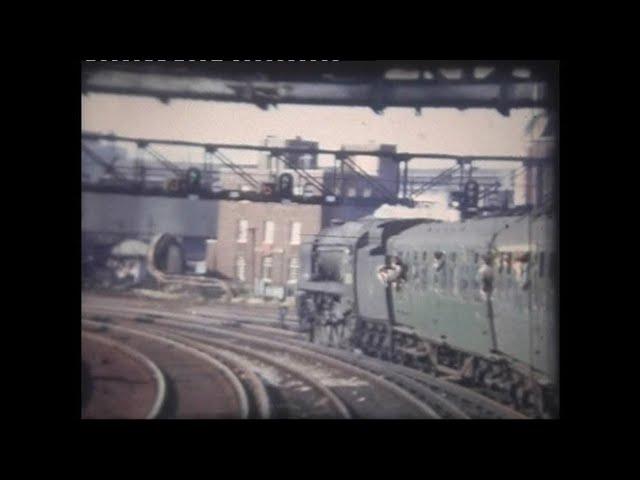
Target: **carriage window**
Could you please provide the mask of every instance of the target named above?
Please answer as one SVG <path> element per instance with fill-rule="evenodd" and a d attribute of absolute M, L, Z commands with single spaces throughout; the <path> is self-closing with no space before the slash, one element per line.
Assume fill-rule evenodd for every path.
<path fill-rule="evenodd" d="M 429 273 L 428 269 L 428 265 L 425 261 L 422 266 L 421 271 L 421 283 L 423 288 L 426 289 L 428 285 L 428 273 Z"/>
<path fill-rule="evenodd" d="M 422 251 L 422 260 L 420 263 L 418 272 L 420 284 L 421 288 L 426 289 L 428 282 L 428 267 L 427 269 L 428 259 L 427 252 Z"/>
<path fill-rule="evenodd" d="M 512 266 L 512 253 L 507 253 L 506 256 L 506 266 L 507 270 L 506 272 L 507 274 L 511 274 Z"/>
<path fill-rule="evenodd" d="M 545 256 L 544 252 L 540 252 L 539 257 L 539 265 L 538 269 L 539 273 L 539 277 L 543 277 L 544 275 L 544 264 Z"/>
<path fill-rule="evenodd" d="M 456 252 L 451 252 L 449 258 L 450 256 L 450 263 L 448 271 L 447 287 L 450 293 L 456 290 L 456 282 L 455 278 L 457 277 L 456 272 L 456 266 L 455 264 L 457 256 Z"/>
<path fill-rule="evenodd" d="M 465 292 L 467 290 L 469 282 L 467 278 L 467 274 L 464 270 L 462 275 L 460 276 L 459 283 L 459 288 L 461 292 Z"/>

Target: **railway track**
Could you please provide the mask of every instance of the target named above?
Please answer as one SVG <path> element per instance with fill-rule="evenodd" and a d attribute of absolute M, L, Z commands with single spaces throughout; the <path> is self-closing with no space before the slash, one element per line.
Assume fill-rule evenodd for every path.
<path fill-rule="evenodd" d="M 249 413 L 249 405 L 245 390 L 236 376 L 224 365 L 212 357 L 190 346 L 159 335 L 120 325 L 106 325 L 101 322 L 84 319 L 82 323 L 83 333 L 86 339 L 90 335 L 105 342 L 122 345 L 130 351 L 149 359 L 161 371 L 165 386 L 157 403 L 161 405 L 151 418 L 247 418 Z M 128 402 L 121 402 L 121 409 L 109 417 L 127 418 L 126 411 L 136 402 L 130 398 Z M 103 415 L 97 418 L 108 418 Z"/>
<path fill-rule="evenodd" d="M 262 307 L 260 312 L 243 306 L 236 306 L 216 305 L 215 310 L 210 307 L 190 309 L 189 313 L 217 321 L 223 326 L 241 327 L 247 330 L 268 332 L 272 336 L 278 337 L 285 341 L 297 340 L 303 347 L 321 352 L 344 359 L 349 362 L 361 365 L 366 368 L 379 369 L 379 362 L 371 357 L 359 355 L 351 351 L 339 350 L 309 343 L 306 334 L 298 332 L 298 323 L 291 320 L 280 321 L 275 310 Z M 493 392 L 467 388 L 460 385 L 403 365 L 385 362 L 386 366 L 396 374 L 407 378 L 410 390 L 415 381 L 430 388 L 433 392 L 440 393 L 461 407 L 472 418 L 521 419 L 532 418 L 535 412 L 528 411 L 524 412 L 516 410 L 499 398 Z"/>
<path fill-rule="evenodd" d="M 152 419 L 157 417 L 164 401 L 166 390 L 165 378 L 156 364 L 144 355 L 128 347 L 124 344 L 87 331 L 82 331 L 82 418 L 143 418 Z"/>
<path fill-rule="evenodd" d="M 210 319 L 218 320 L 223 326 L 240 326 L 246 329 L 255 331 L 262 330 L 285 341 L 297 340 L 306 348 L 333 355 L 366 367 L 375 369 L 378 362 L 370 357 L 358 355 L 353 352 L 329 348 L 309 343 L 306 334 L 297 333 L 297 323 L 287 319 L 284 324 L 278 320 L 276 313 L 265 308 L 260 319 L 255 318 L 256 312 L 246 308 L 223 307 L 217 308 L 215 313 L 210 309 L 192 309 L 190 313 L 200 315 Z M 457 404 L 473 418 L 522 419 L 527 419 L 532 412 L 521 413 L 491 396 L 492 392 L 479 392 L 436 377 L 403 365 L 393 364 L 387 366 L 396 373 L 426 386 L 435 392 L 440 393 Z"/>
<path fill-rule="evenodd" d="M 284 363 L 300 365 L 307 370 L 313 370 L 314 364 L 323 365 L 325 372 L 343 372 L 335 376 L 333 385 L 330 375 L 325 375 L 325 381 L 343 402 L 353 417 L 360 418 L 416 418 L 410 414 L 403 415 L 397 399 L 405 396 L 405 402 L 412 403 L 419 411 L 422 404 L 422 417 L 435 418 L 527 418 L 510 408 L 465 388 L 409 368 L 377 360 L 350 352 L 322 347 L 305 342 L 301 334 L 264 325 L 264 321 L 255 323 L 224 311 L 219 314 L 198 315 L 161 311 L 138 307 L 119 307 L 94 305 L 85 309 L 96 314 L 120 316 L 121 321 L 128 322 L 146 323 L 148 328 L 155 328 L 156 332 L 212 346 L 229 354 L 244 355 L 245 362 L 258 352 L 266 356 L 262 361 L 278 359 Z M 372 389 L 359 390 L 367 382 Z M 354 404 L 354 395 L 363 405 Z"/>
<path fill-rule="evenodd" d="M 175 321 L 144 318 L 134 315 L 127 318 L 122 316 L 122 312 L 110 312 L 109 322 L 103 328 L 125 328 L 170 339 L 207 353 L 240 369 L 244 363 L 244 369 L 255 372 L 264 384 L 271 403 L 272 418 L 439 418 L 429 405 L 384 379 L 333 359 L 300 349 L 261 341 L 256 337 L 240 337 L 236 334 L 227 335 L 219 331 L 215 336 L 209 331 L 204 332 L 191 328 L 185 329 Z M 91 323 L 101 325 L 101 321 Z"/>

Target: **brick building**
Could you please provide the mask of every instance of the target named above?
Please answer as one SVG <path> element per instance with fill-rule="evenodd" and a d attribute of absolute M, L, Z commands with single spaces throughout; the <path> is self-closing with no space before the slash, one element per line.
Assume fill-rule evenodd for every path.
<path fill-rule="evenodd" d="M 257 293 L 280 297 L 295 286 L 298 278 L 299 264 L 299 247 L 306 237 L 317 233 L 321 230 L 322 206 L 316 205 L 285 203 L 264 203 L 244 201 L 220 201 L 218 238 L 215 244 L 215 254 L 209 257 L 209 268 L 244 285 L 250 290 L 252 286 Z"/>
<path fill-rule="evenodd" d="M 300 245 L 328 225 L 333 219 L 352 220 L 371 214 L 384 202 L 384 193 L 372 186 L 371 181 L 390 184 L 397 179 L 398 171 L 397 166 L 391 157 L 382 158 L 364 156 L 351 158 L 353 162 L 372 179 L 367 181 L 347 167 L 340 165 L 341 171 L 317 168 L 316 157 L 289 158 L 289 162 L 297 163 L 301 167 L 328 191 L 342 197 L 343 203 L 336 205 L 326 205 L 291 203 L 265 203 L 245 201 L 220 201 L 218 212 L 218 229 L 216 243 L 210 243 L 207 257 L 208 269 L 234 281 L 257 294 L 281 298 L 292 294 L 298 279 Z M 294 190 L 309 187 L 297 173 L 286 168 L 281 162 L 264 155 L 258 162 L 258 168 L 251 170 L 251 174 L 261 179 L 271 174 L 270 180 L 275 180 L 277 175 L 286 172 L 292 173 L 294 180 Z M 348 146 L 353 150 L 387 151 L 395 153 L 395 146 L 387 145 Z M 280 145 L 277 139 L 270 138 L 267 143 L 272 146 L 293 145 L 313 147 L 318 145 L 299 139 L 284 142 Z M 393 195 L 396 189 L 390 189 Z"/>

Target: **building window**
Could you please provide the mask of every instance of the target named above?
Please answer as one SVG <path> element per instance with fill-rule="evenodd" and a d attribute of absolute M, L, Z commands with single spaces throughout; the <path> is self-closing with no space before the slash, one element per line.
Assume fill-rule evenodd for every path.
<path fill-rule="evenodd" d="M 300 245 L 301 239 L 301 222 L 292 222 L 291 225 L 290 244 L 293 245 Z"/>
<path fill-rule="evenodd" d="M 289 282 L 296 282 L 298 281 L 299 269 L 299 259 L 296 257 L 294 257 L 289 260 L 289 269 L 288 278 Z"/>
<path fill-rule="evenodd" d="M 267 244 L 272 244 L 274 243 L 274 239 L 275 225 L 273 221 L 265 221 L 264 228 L 264 243 Z"/>
<path fill-rule="evenodd" d="M 262 263 L 262 278 L 265 280 L 271 280 L 272 278 L 273 262 L 273 257 L 269 256 L 267 256 L 263 258 Z"/>
<path fill-rule="evenodd" d="M 240 243 L 247 243 L 248 222 L 246 219 L 242 219 L 238 221 L 238 231 L 237 242 Z"/>
<path fill-rule="evenodd" d="M 246 272 L 246 262 L 244 257 L 240 256 L 236 258 L 235 269 L 235 276 L 237 280 L 244 282 L 246 279 L 245 270 Z"/>

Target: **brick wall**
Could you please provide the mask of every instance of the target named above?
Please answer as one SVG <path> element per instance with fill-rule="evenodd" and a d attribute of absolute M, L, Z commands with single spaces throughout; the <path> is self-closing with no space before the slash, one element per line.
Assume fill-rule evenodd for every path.
<path fill-rule="evenodd" d="M 294 222 L 300 222 L 300 239 L 302 244 L 309 235 L 318 233 L 321 228 L 322 206 L 312 205 L 221 201 L 219 206 L 218 229 L 218 238 L 214 247 L 217 271 L 229 278 L 238 279 L 237 265 L 240 257 L 244 260 L 245 284 L 252 285 L 252 278 L 262 279 L 263 258 L 272 257 L 271 284 L 284 286 L 290 279 L 289 263 L 292 258 L 299 259 L 299 245 L 291 244 L 291 230 Z M 273 244 L 265 244 L 265 221 L 273 221 Z M 239 220 L 246 220 L 248 229 L 245 242 L 239 242 Z"/>

